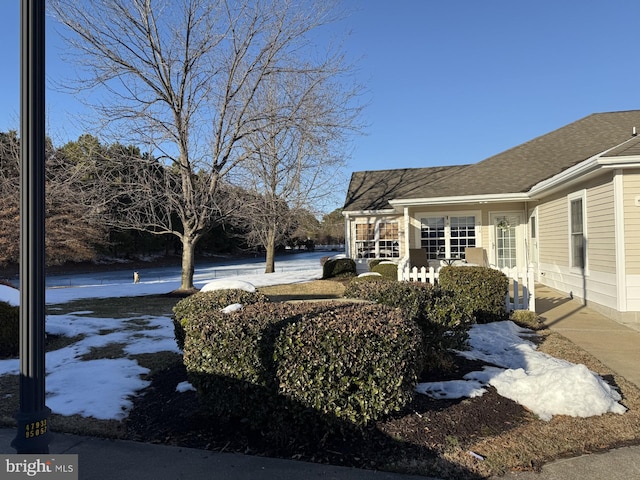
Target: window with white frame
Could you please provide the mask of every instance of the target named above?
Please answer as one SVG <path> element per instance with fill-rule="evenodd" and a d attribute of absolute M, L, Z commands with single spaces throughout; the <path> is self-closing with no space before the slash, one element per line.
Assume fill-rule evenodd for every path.
<path fill-rule="evenodd" d="M 586 256 L 585 245 L 584 205 L 584 200 L 583 196 L 575 197 L 569 199 L 570 211 L 570 255 L 571 267 L 578 268 L 585 268 L 585 254 Z"/>
<path fill-rule="evenodd" d="M 375 223 L 364 223 L 355 225 L 355 240 L 356 258 L 399 258 L 399 235 L 397 222 L 379 222 Z"/>
<path fill-rule="evenodd" d="M 447 258 L 465 258 L 465 249 L 468 247 L 476 247 L 476 241 L 475 216 L 452 216 L 450 217 L 441 216 L 437 217 L 429 217 L 421 219 L 421 247 L 425 249 L 428 258 L 433 260 Z"/>

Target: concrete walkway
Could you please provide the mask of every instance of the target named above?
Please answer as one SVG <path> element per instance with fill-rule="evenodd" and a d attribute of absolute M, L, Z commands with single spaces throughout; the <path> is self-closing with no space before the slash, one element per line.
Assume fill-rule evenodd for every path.
<path fill-rule="evenodd" d="M 546 326 L 562 335 L 588 352 L 618 374 L 640 387 L 640 331 L 621 324 L 602 315 L 582 304 L 580 300 L 568 298 L 566 295 L 551 288 L 536 285 L 536 309 Z"/>

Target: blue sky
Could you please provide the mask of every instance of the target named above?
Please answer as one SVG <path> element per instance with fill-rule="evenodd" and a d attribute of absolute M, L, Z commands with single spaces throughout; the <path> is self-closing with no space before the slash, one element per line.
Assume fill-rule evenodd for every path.
<path fill-rule="evenodd" d="M 365 135 L 355 139 L 346 174 L 358 170 L 414 167 L 474 163 L 595 112 L 640 109 L 640 62 L 636 61 L 639 34 L 640 2 L 631 0 L 540 0 L 527 2 L 520 0 L 461 0 L 454 2 L 439 0 L 343 0 L 343 5 L 354 13 L 334 27 L 337 32 L 351 31 L 345 46 L 351 59 L 359 59 L 357 77 L 366 86 L 368 105 L 361 119 L 368 125 Z M 2 0 L 0 8 L 0 41 L 3 46 L 4 75 L 0 76 L 0 131 L 19 127 L 19 0 Z M 82 131 L 73 115 L 82 108 L 74 97 L 50 89 L 47 94 L 49 131 L 56 144 L 75 139 Z M 72 67 L 61 63 L 58 57 L 62 47 L 53 27 L 48 30 L 47 74 L 52 82 L 63 79 Z"/>

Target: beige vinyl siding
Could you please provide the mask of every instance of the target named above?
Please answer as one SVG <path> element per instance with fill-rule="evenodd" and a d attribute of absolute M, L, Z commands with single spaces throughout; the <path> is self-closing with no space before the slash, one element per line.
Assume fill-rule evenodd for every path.
<path fill-rule="evenodd" d="M 538 225 L 539 255 L 540 263 L 554 264 L 560 266 L 568 266 L 569 257 L 568 250 L 568 225 L 567 198 L 563 196 L 554 200 L 541 204 L 538 210 Z"/>
<path fill-rule="evenodd" d="M 615 224 L 614 211 L 613 184 L 609 182 L 589 189 L 587 193 L 587 262 L 590 271 L 594 271 L 615 274 Z"/>
<path fill-rule="evenodd" d="M 640 197 L 640 170 L 633 170 L 624 174 L 624 224 L 625 242 L 626 264 L 626 275 L 640 275 L 640 206 L 636 206 L 636 198 Z"/>

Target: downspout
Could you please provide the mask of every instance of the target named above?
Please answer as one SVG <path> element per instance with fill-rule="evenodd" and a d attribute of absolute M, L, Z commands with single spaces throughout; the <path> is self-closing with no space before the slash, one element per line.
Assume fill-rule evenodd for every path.
<path fill-rule="evenodd" d="M 529 250 L 530 246 L 530 237 L 529 220 L 530 218 L 528 206 L 528 202 L 525 201 L 524 204 L 525 211 L 524 220 L 525 218 L 524 225 L 524 240 L 525 246 L 524 244 L 525 252 L 525 269 L 528 273 L 530 266 L 530 260 L 529 256 L 530 254 Z"/>

